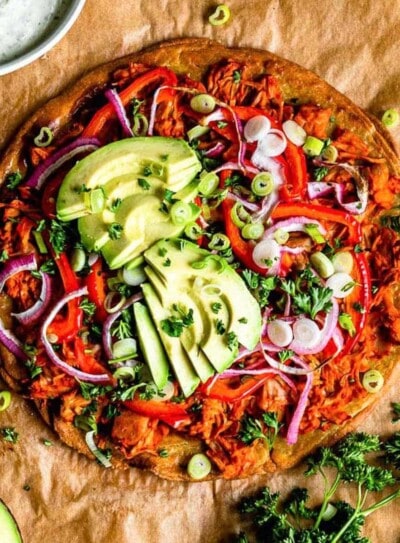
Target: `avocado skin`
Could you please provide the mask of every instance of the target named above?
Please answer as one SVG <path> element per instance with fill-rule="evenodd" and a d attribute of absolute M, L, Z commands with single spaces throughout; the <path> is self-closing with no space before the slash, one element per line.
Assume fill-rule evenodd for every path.
<path fill-rule="evenodd" d="M 0 498 L 0 527 L 1 541 L 8 543 L 23 543 L 23 541 L 17 524 L 12 514 L 4 502 Z"/>

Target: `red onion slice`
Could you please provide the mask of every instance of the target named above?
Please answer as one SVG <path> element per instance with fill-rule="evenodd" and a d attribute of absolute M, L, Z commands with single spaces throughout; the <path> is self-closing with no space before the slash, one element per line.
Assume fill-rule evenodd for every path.
<path fill-rule="evenodd" d="M 22 271 L 30 271 L 37 270 L 37 266 L 35 254 L 31 253 L 31 254 L 10 258 L 4 265 L 3 269 L 0 273 L 0 293 L 3 289 L 6 281 L 12 276 Z"/>
<path fill-rule="evenodd" d="M 305 369 L 289 366 L 280 362 L 276 360 L 267 353 L 266 350 L 267 348 L 269 351 L 269 346 L 268 344 L 265 346 L 263 341 L 262 352 L 264 357 L 266 361 L 271 367 L 284 373 L 284 374 L 297 375 L 306 375 L 311 372 L 311 373 L 315 370 L 309 369 L 305 370 Z"/>
<path fill-rule="evenodd" d="M 234 200 L 240 203 L 247 209 L 253 212 L 258 212 L 260 208 L 259 207 L 258 205 L 248 201 L 244 198 L 243 198 L 232 192 L 228 192 L 227 196 L 225 197 L 228 199 Z"/>
<path fill-rule="evenodd" d="M 326 315 L 324 324 L 320 332 L 320 338 L 317 344 L 313 347 L 307 348 L 302 345 L 301 341 L 295 339 L 288 347 L 288 349 L 293 350 L 297 354 L 301 355 L 316 354 L 320 352 L 325 348 L 332 337 L 338 322 L 339 310 L 338 302 L 332 297 L 331 297 L 332 306 L 331 310 Z"/>
<path fill-rule="evenodd" d="M 27 360 L 28 358 L 22 347 L 22 343 L 18 340 L 10 330 L 6 328 L 1 318 L 0 319 L 0 342 L 15 356 L 19 359 L 23 360 Z"/>
<path fill-rule="evenodd" d="M 105 95 L 108 100 L 114 109 L 118 119 L 121 125 L 124 135 L 128 137 L 133 137 L 133 133 L 126 113 L 125 108 L 117 91 L 113 88 L 114 89 L 106 89 Z"/>
<path fill-rule="evenodd" d="M 44 322 L 41 331 L 41 340 L 50 359 L 57 367 L 66 373 L 80 380 L 94 383 L 99 382 L 109 381 L 110 377 L 107 373 L 101 374 L 90 374 L 82 371 L 71 366 L 58 357 L 47 337 L 47 329 L 59 311 L 70 301 L 83 296 L 88 295 L 88 291 L 87 287 L 83 287 L 82 289 L 76 290 L 65 296 L 55 305 Z"/>
<path fill-rule="evenodd" d="M 206 157 L 213 158 L 217 157 L 221 155 L 221 153 L 225 151 L 225 146 L 222 142 L 218 141 L 214 146 L 210 148 L 204 153 Z"/>
<path fill-rule="evenodd" d="M 47 308 L 50 302 L 51 298 L 51 285 L 52 281 L 50 276 L 46 273 L 40 272 L 42 280 L 42 285 L 40 294 L 38 299 L 31 307 L 24 311 L 19 313 L 11 313 L 11 315 L 17 319 L 21 324 L 25 325 L 29 325 L 38 320 L 43 314 Z"/>
<path fill-rule="evenodd" d="M 298 216 L 300 217 L 295 217 L 276 222 L 274 225 L 267 229 L 264 233 L 264 238 L 268 238 L 274 234 L 278 229 L 287 232 L 306 232 L 305 224 L 315 224 L 319 230 L 322 235 L 326 235 L 326 230 L 320 222 L 306 217 Z"/>
<path fill-rule="evenodd" d="M 313 379 L 312 371 L 308 365 L 302 360 L 298 359 L 297 362 L 306 373 L 306 382 L 304 387 L 300 395 L 295 411 L 291 420 L 288 428 L 286 440 L 289 445 L 293 445 L 297 442 L 298 438 L 300 424 L 304 414 L 306 407 L 309 394 L 312 387 Z"/>
<path fill-rule="evenodd" d="M 269 374 L 274 375 L 278 375 L 288 386 L 294 390 L 297 390 L 292 380 L 289 378 L 282 372 L 273 368 L 265 368 L 261 369 L 244 369 L 240 370 L 230 369 L 225 371 L 217 376 L 221 379 L 231 378 L 239 376 L 250 375 L 265 375 Z"/>
<path fill-rule="evenodd" d="M 31 176 L 24 185 L 34 188 L 40 189 L 45 181 L 51 175 L 65 163 L 75 156 L 84 153 L 89 153 L 94 151 L 101 146 L 98 139 L 94 138 L 78 138 L 75 141 L 60 149 L 46 159 L 36 168 Z"/>

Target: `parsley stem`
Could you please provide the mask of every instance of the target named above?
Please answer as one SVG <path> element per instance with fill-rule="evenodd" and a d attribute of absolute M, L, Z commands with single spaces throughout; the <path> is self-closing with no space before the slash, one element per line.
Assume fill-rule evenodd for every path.
<path fill-rule="evenodd" d="M 368 516 L 369 515 L 379 508 L 384 506 L 394 500 L 400 497 L 400 489 L 398 489 L 379 501 L 369 507 L 361 512 L 364 517 Z"/>
<path fill-rule="evenodd" d="M 335 493 L 341 481 L 341 478 L 338 472 L 330 488 L 328 490 L 328 480 L 323 470 L 319 469 L 320 472 L 323 477 L 325 485 L 323 502 L 322 502 L 319 513 L 314 525 L 314 528 L 318 528 L 324 516 L 329 503 L 332 497 Z"/>
<path fill-rule="evenodd" d="M 358 488 L 358 496 L 356 506 L 353 513 L 342 527 L 337 533 L 330 543 L 335 543 L 339 542 L 342 536 L 353 523 L 358 516 L 362 515 L 361 510 L 362 505 L 365 501 L 366 496 L 368 492 L 367 490 L 363 498 L 362 493 L 362 485 L 363 484 L 359 483 Z"/>

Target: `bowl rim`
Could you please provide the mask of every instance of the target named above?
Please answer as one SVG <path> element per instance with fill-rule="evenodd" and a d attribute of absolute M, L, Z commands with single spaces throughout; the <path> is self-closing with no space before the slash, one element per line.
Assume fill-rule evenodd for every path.
<path fill-rule="evenodd" d="M 76 21 L 86 1 L 87 0 L 72 0 L 63 17 L 59 23 L 47 37 L 32 49 L 18 57 L 3 64 L 0 64 L 0 76 L 5 75 L 21 68 L 33 62 L 53 48 L 65 35 Z"/>

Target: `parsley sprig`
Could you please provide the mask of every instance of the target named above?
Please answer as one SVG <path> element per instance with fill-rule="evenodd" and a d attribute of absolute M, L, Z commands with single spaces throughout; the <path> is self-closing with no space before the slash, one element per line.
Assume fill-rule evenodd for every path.
<path fill-rule="evenodd" d="M 400 497 L 400 487 L 371 504 L 371 493 L 379 492 L 398 483 L 394 470 L 400 468 L 400 433 L 395 434 L 385 444 L 381 443 L 378 436 L 365 433 L 352 433 L 332 448 L 324 447 L 308 458 L 306 476 L 321 475 L 324 486 L 324 493 L 321 505 L 310 508 L 307 504 L 309 496 L 305 488 L 295 488 L 287 499 L 281 500 L 279 493 L 272 493 L 268 486 L 256 495 L 243 500 L 240 506 L 241 512 L 251 516 L 257 535 L 257 541 L 267 541 L 271 543 L 368 543 L 369 539 L 361 536 L 362 528 L 366 517 L 387 504 Z M 333 499 L 337 491 L 342 484 L 353 484 L 356 488 L 356 498 L 353 504 Z M 377 464 L 376 454 L 384 451 L 384 459 L 394 467 L 388 469 Z M 243 543 L 250 540 L 242 532 L 235 541 Z"/>

